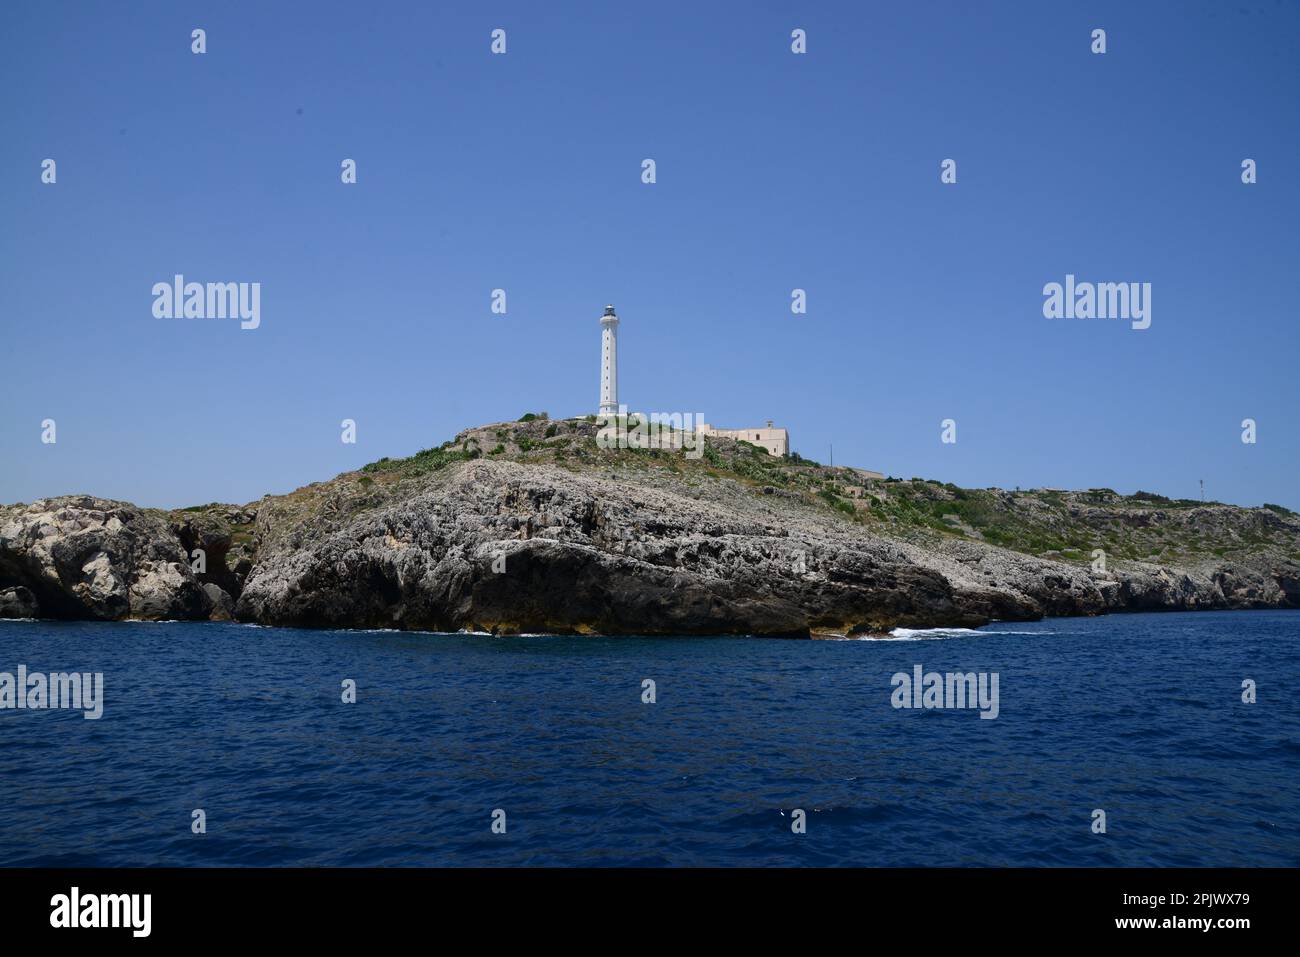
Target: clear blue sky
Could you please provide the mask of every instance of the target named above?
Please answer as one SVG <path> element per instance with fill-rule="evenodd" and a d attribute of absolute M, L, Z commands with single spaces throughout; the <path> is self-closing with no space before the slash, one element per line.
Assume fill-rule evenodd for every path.
<path fill-rule="evenodd" d="M 976 486 L 1104 486 L 1195 498 L 1202 477 L 1212 499 L 1300 508 L 1300 385 L 1297 378 L 1300 264 L 1300 10 L 1295 2 L 951 3 L 351 4 L 223 3 L 4 3 L 0 21 L 0 502 L 82 491 L 157 506 L 250 500 L 443 442 L 459 429 L 545 409 L 555 417 L 596 411 L 600 312 L 611 301 L 620 313 L 620 398 L 636 411 L 701 413 L 723 428 L 778 420 L 803 455 L 876 469 Z M 1044 319 L 1042 286 L 1069 273 L 1083 280 L 1152 282 L 1153 325 Z M 220 321 L 154 319 L 150 288 L 180 272 L 190 280 L 262 283 L 261 329 Z M 507 29 L 508 54 L 488 53 L 492 28 Z M 790 314 L 790 290 L 807 289 L 808 315 Z M 958 160 L 958 184 L 939 183 L 942 159 Z M 808 54 L 790 53 L 792 28 L 808 30 Z M 358 185 L 340 183 L 342 159 L 358 161 Z M 1089 52 L 1092 28 L 1107 29 L 1108 53 Z M 358 444 L 340 443 L 341 419 L 357 420 Z M 508 315 L 489 312 L 494 287 L 507 290 Z M 1240 161 L 1257 160 L 1259 183 L 1240 183 Z M 207 29 L 208 53 L 190 53 L 192 28 Z M 1244 417 L 1258 420 L 1258 444 L 1240 442 Z M 943 418 L 958 421 L 958 443 L 939 442 Z M 39 182 L 44 158 L 57 159 L 57 185 Z M 655 158 L 659 182 L 642 185 L 640 162 Z M 40 444 L 44 418 L 58 422 L 57 445 Z"/>

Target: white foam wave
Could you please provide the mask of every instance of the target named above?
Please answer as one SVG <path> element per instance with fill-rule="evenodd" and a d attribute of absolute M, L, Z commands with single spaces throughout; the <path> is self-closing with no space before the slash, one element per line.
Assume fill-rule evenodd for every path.
<path fill-rule="evenodd" d="M 934 640 L 963 637 L 997 635 L 1050 635 L 1050 631 L 1003 630 L 986 629 L 952 628 L 914 629 L 904 628 L 895 628 L 890 633 L 888 640 Z"/>

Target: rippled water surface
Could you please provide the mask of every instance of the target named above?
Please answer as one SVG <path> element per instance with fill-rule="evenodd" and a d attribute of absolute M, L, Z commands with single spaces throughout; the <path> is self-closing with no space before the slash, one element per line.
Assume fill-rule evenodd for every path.
<path fill-rule="evenodd" d="M 0 622 L 0 671 L 103 671 L 106 701 L 101 721 L 70 711 L 0 710 L 0 865 L 504 865 L 508 864 L 1207 865 L 1300 865 L 1300 612 L 1139 615 L 992 626 L 978 631 L 922 632 L 891 640 L 501 638 L 381 632 L 298 631 L 225 624 Z M 918 664 L 926 670 L 999 673 L 1000 717 L 982 721 L 975 710 L 894 710 L 890 676 Z M 1241 703 L 1242 679 L 1258 682 L 1258 703 Z M 1106 810 L 1108 834 L 1089 831 L 1094 808 Z M 357 703 L 340 703 L 340 682 L 357 681 Z M 207 834 L 190 833 L 194 808 L 207 812 Z M 807 834 L 791 833 L 791 811 L 807 812 Z M 492 811 L 506 811 L 507 834 L 491 833 Z M 641 703 L 646 678 L 656 682 L 657 703 Z"/>

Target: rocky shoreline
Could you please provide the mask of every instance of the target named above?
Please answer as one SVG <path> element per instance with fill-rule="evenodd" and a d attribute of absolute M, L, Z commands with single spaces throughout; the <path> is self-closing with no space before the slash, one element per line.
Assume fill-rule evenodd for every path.
<path fill-rule="evenodd" d="M 542 420 L 469 429 L 444 446 L 243 506 L 218 504 L 167 512 L 88 496 L 67 496 L 0 508 L 0 618 L 237 620 L 268 625 L 510 633 L 817 636 L 883 634 L 896 627 L 974 627 L 991 621 L 1135 611 L 1300 607 L 1300 518 L 1282 511 L 1212 504 L 1163 507 L 1121 497 L 1061 498 L 998 492 L 1010 516 L 1075 530 L 1096 528 L 1100 548 L 1163 528 L 1195 544 L 1176 564 L 1111 557 L 1104 572 L 1091 561 L 1037 555 L 989 542 L 996 526 L 901 520 L 899 509 L 934 499 L 933 515 L 971 500 L 948 486 L 857 482 L 854 471 L 759 457 L 742 443 L 709 440 L 709 454 L 697 464 L 670 452 L 598 451 L 590 422 Z"/>

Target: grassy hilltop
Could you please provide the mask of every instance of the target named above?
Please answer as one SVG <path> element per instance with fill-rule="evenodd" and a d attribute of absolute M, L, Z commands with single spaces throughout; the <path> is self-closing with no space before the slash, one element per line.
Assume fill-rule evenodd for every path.
<path fill-rule="evenodd" d="M 456 463 L 480 458 L 560 467 L 573 472 L 620 473 L 627 479 L 651 480 L 657 472 L 682 483 L 727 482 L 755 494 L 776 495 L 837 514 L 875 533 L 924 543 L 938 537 L 969 539 L 1036 556 L 1090 566 L 1095 548 L 1112 558 L 1163 564 L 1183 564 L 1209 558 L 1227 559 L 1274 550 L 1300 562 L 1300 515 L 1277 504 L 1251 508 L 1163 496 L 1141 491 L 1127 497 L 1105 487 L 1080 491 L 969 489 L 930 479 L 873 478 L 853 467 L 824 465 L 795 455 L 782 459 L 744 441 L 710 437 L 701 457 L 692 459 L 675 449 L 600 449 L 595 445 L 596 418 L 552 421 L 542 412 L 519 420 L 467 430 L 441 445 L 406 458 L 383 458 L 336 480 L 355 484 L 354 508 L 379 507 L 420 478 Z M 317 484 L 291 494 L 312 500 Z"/>

